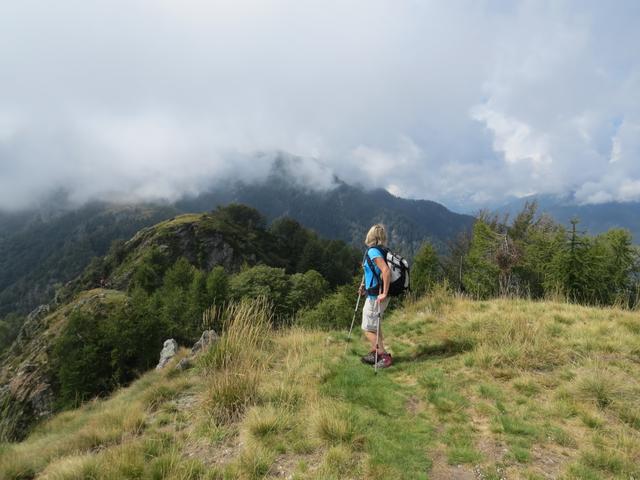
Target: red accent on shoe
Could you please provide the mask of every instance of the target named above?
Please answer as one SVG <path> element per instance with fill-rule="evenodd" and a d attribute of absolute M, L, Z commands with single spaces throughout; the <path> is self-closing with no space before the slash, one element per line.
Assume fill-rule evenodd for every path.
<path fill-rule="evenodd" d="M 390 354 L 385 352 L 385 353 L 381 354 L 378 358 L 377 368 L 386 368 L 392 365 L 393 361 L 391 356 Z"/>

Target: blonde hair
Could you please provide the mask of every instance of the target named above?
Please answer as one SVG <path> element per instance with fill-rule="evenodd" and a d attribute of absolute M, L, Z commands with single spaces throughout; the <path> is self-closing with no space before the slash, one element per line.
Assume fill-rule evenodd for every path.
<path fill-rule="evenodd" d="M 381 245 L 383 246 L 386 245 L 387 239 L 385 228 L 382 224 L 374 224 L 369 230 L 366 236 L 365 243 L 368 247 L 371 247 Z"/>

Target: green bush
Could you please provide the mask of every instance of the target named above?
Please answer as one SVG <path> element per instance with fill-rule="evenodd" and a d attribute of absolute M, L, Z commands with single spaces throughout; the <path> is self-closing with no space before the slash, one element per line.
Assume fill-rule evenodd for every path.
<path fill-rule="evenodd" d="M 287 303 L 287 296 L 289 292 L 289 282 L 287 276 L 283 268 L 274 268 L 263 265 L 259 265 L 254 267 L 248 268 L 237 274 L 231 277 L 229 284 L 231 296 L 233 300 L 238 301 L 245 299 L 249 299 L 264 298 L 274 306 L 274 312 L 280 322 L 290 312 Z"/>
<path fill-rule="evenodd" d="M 468 251 L 454 252 L 443 262 L 449 278 L 456 263 L 465 291 L 477 298 L 488 298 L 500 295 L 530 296 L 535 298 L 561 296 L 570 301 L 583 304 L 602 305 L 615 305 L 632 308 L 636 305 L 640 282 L 640 250 L 634 245 L 630 232 L 620 229 L 612 229 L 594 237 L 580 231 L 578 219 L 573 219 L 569 230 L 546 216 L 536 216 L 537 204 L 528 202 L 511 224 L 483 212 L 475 223 Z M 421 260 L 419 256 L 415 258 L 417 268 Z"/>
<path fill-rule="evenodd" d="M 347 285 L 338 288 L 336 292 L 325 298 L 312 309 L 308 309 L 301 312 L 297 319 L 297 323 L 305 327 L 327 329 L 338 329 L 347 328 L 351 321 L 357 299 L 356 294 L 356 290 L 353 285 Z"/>
<path fill-rule="evenodd" d="M 321 274 L 314 270 L 310 270 L 303 274 L 299 273 L 293 275 L 289 278 L 290 288 L 286 302 L 293 313 L 303 308 L 311 308 L 318 304 L 330 291 L 328 282 L 323 278 Z"/>

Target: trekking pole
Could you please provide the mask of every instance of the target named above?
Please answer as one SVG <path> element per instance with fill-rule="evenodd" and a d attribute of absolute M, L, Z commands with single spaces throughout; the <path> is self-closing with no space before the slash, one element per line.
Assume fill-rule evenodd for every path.
<path fill-rule="evenodd" d="M 360 301 L 361 297 L 360 293 L 358 291 L 358 296 L 357 301 L 352 320 L 348 336 L 348 340 L 350 343 L 352 333 L 353 325 L 354 327 L 355 320 L 359 306 Z"/>
<path fill-rule="evenodd" d="M 378 370 L 377 366 L 378 362 L 379 339 L 379 337 L 381 318 L 380 309 L 380 305 L 376 300 L 375 304 L 377 305 L 377 317 L 378 315 L 377 321 L 376 332 L 375 353 L 374 374 L 377 375 L 377 370 Z"/>
<path fill-rule="evenodd" d="M 351 337 L 354 324 L 358 309 L 359 309 L 359 305 L 361 298 L 360 291 L 358 291 L 358 297 L 351 324 L 349 331 L 347 342 L 345 345 L 345 355 L 348 347 L 348 345 L 351 341 Z M 364 280 L 364 275 L 363 277 L 363 282 Z"/>

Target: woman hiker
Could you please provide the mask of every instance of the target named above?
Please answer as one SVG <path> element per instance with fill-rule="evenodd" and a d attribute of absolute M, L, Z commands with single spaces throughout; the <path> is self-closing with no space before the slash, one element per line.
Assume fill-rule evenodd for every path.
<path fill-rule="evenodd" d="M 384 226 L 377 224 L 371 227 L 365 239 L 367 250 L 363 264 L 364 270 L 364 283 L 359 286 L 359 295 L 367 295 L 363 310 L 362 323 L 361 327 L 367 339 L 371 345 L 371 351 L 361 359 L 363 363 L 375 365 L 377 360 L 377 368 L 385 368 L 392 365 L 392 356 L 385 351 L 380 321 L 389 301 L 388 292 L 391 281 L 391 272 L 380 249 L 375 247 L 385 247 L 387 238 Z"/>

